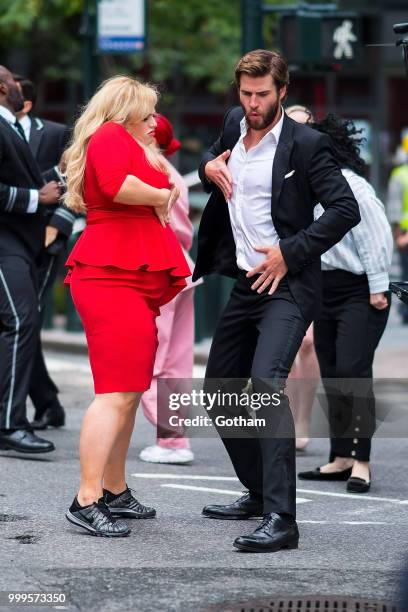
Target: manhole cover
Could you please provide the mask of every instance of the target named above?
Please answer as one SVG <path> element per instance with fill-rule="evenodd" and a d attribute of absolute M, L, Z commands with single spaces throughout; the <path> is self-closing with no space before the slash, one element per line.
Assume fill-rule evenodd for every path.
<path fill-rule="evenodd" d="M 398 605 L 392 603 L 378 600 L 374 600 L 336 596 L 304 596 L 300 596 L 265 598 L 258 598 L 247 601 L 227 604 L 216 604 L 207 608 L 205 612 L 398 612 Z"/>
<path fill-rule="evenodd" d="M 28 519 L 27 518 L 27 517 L 19 515 L 8 514 L 4 514 L 0 513 L 0 522 L 14 522 L 24 520 Z"/>

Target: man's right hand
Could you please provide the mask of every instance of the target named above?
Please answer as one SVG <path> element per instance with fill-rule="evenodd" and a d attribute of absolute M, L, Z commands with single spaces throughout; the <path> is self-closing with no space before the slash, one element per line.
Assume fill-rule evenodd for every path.
<path fill-rule="evenodd" d="M 39 204 L 46 205 L 54 204 L 58 203 L 59 199 L 60 199 L 61 195 L 60 187 L 56 181 L 51 181 L 45 184 L 39 191 Z"/>
<path fill-rule="evenodd" d="M 230 199 L 232 194 L 232 178 L 225 161 L 230 157 L 231 151 L 227 150 L 213 160 L 206 163 L 204 171 L 207 179 L 216 184 L 222 192 L 226 200 Z"/>

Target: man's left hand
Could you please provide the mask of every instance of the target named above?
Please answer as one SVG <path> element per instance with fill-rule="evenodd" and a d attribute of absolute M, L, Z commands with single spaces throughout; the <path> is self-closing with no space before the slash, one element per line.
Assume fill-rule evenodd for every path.
<path fill-rule="evenodd" d="M 287 274 L 288 268 L 282 255 L 281 250 L 279 245 L 270 247 L 266 246 L 261 246 L 255 247 L 256 252 L 265 253 L 265 259 L 262 263 L 251 270 L 247 273 L 247 277 L 249 278 L 255 275 L 260 274 L 259 278 L 254 283 L 251 287 L 252 290 L 257 290 L 258 293 L 262 293 L 271 285 L 268 294 L 271 295 L 275 292 L 281 279 Z"/>
<path fill-rule="evenodd" d="M 45 248 L 46 248 L 52 244 L 56 239 L 58 234 L 58 229 L 48 225 L 46 228 L 45 241 Z"/>

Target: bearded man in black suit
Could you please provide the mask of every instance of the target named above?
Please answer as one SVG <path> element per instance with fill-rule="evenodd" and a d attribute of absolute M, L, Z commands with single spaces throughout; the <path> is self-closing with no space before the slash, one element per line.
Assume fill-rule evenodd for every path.
<path fill-rule="evenodd" d="M 237 393 L 251 377 L 253 391 L 271 397 L 270 404 L 260 407 L 256 415 L 263 427 L 253 427 L 250 422 L 231 431 L 218 427 L 238 477 L 248 492 L 232 504 L 206 506 L 202 514 L 213 519 L 244 519 L 263 515 L 263 521 L 254 532 L 237 538 L 233 545 L 240 550 L 251 552 L 273 552 L 285 548 L 297 548 L 299 536 L 296 520 L 295 434 L 289 404 L 284 388 L 288 374 L 306 331 L 318 311 L 321 284 L 320 255 L 340 240 L 360 219 L 358 205 L 332 154 L 330 138 L 306 126 L 298 124 L 286 116 L 282 107 L 289 81 L 288 67 L 283 57 L 274 51 L 258 50 L 246 54 L 237 64 L 235 75 L 241 106 L 230 109 L 225 115 L 221 135 L 204 156 L 199 170 L 203 187 L 212 194 L 202 216 L 198 239 L 198 255 L 193 280 L 210 273 L 220 273 L 237 279 L 214 336 L 207 366 L 205 387 L 214 392 Z M 227 410 L 219 404 L 208 413 L 215 416 L 226 412 L 231 417 L 234 407 Z M 315 222 L 313 216 L 313 208 L 320 201 L 326 212 Z M 242 408 L 237 403 L 236 414 L 243 417 Z"/>
<path fill-rule="evenodd" d="M 25 453 L 42 453 L 54 450 L 53 444 L 36 436 L 28 423 L 26 413 L 26 403 L 38 341 L 40 324 L 37 265 L 46 239 L 46 225 L 58 229 L 55 213 L 49 220 L 45 214 L 46 206 L 58 204 L 60 197 L 60 188 L 57 181 L 46 182 L 25 138 L 24 130 L 14 115 L 23 109 L 24 101 L 19 88 L 11 73 L 7 68 L 0 66 L 0 450 L 12 449 Z"/>

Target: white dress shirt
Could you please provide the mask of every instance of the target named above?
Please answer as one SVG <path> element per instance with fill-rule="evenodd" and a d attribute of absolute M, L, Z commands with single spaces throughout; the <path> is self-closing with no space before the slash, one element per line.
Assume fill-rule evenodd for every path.
<path fill-rule="evenodd" d="M 15 126 L 16 118 L 14 114 L 8 109 L 0 104 L 0 116 L 4 118 L 11 126 L 19 137 L 23 140 L 21 135 Z M 27 210 L 27 213 L 35 213 L 38 208 L 38 204 L 39 194 L 38 190 L 30 189 L 30 199 Z M 26 134 L 24 126 L 23 128 Z M 28 144 L 28 138 L 27 141 Z"/>
<path fill-rule="evenodd" d="M 342 173 L 351 188 L 359 206 L 361 221 L 354 227 L 335 245 L 321 256 L 322 270 L 328 270 L 341 269 L 359 275 L 366 274 L 368 280 L 370 293 L 381 293 L 389 289 L 389 271 L 391 263 L 393 248 L 393 241 L 391 229 L 385 213 L 384 206 L 369 183 L 362 177 L 348 169 L 343 169 Z M 315 219 L 321 216 L 325 210 L 319 203 L 314 210 Z"/>
<path fill-rule="evenodd" d="M 273 224 L 271 216 L 272 171 L 275 154 L 283 124 L 284 114 L 282 109 L 280 120 L 262 139 L 257 145 L 246 151 L 243 140 L 247 132 L 247 125 L 244 117 L 240 123 L 241 135 L 231 153 L 228 168 L 232 176 L 232 195 L 228 202 L 228 206 L 232 230 L 236 246 L 237 268 L 248 271 L 264 261 L 265 255 L 254 250 L 254 246 L 272 246 L 278 244 L 279 237 Z"/>
<path fill-rule="evenodd" d="M 31 123 L 31 118 L 26 113 L 19 121 L 19 122 L 22 127 L 23 128 L 26 140 L 28 142 L 30 141 Z"/>

